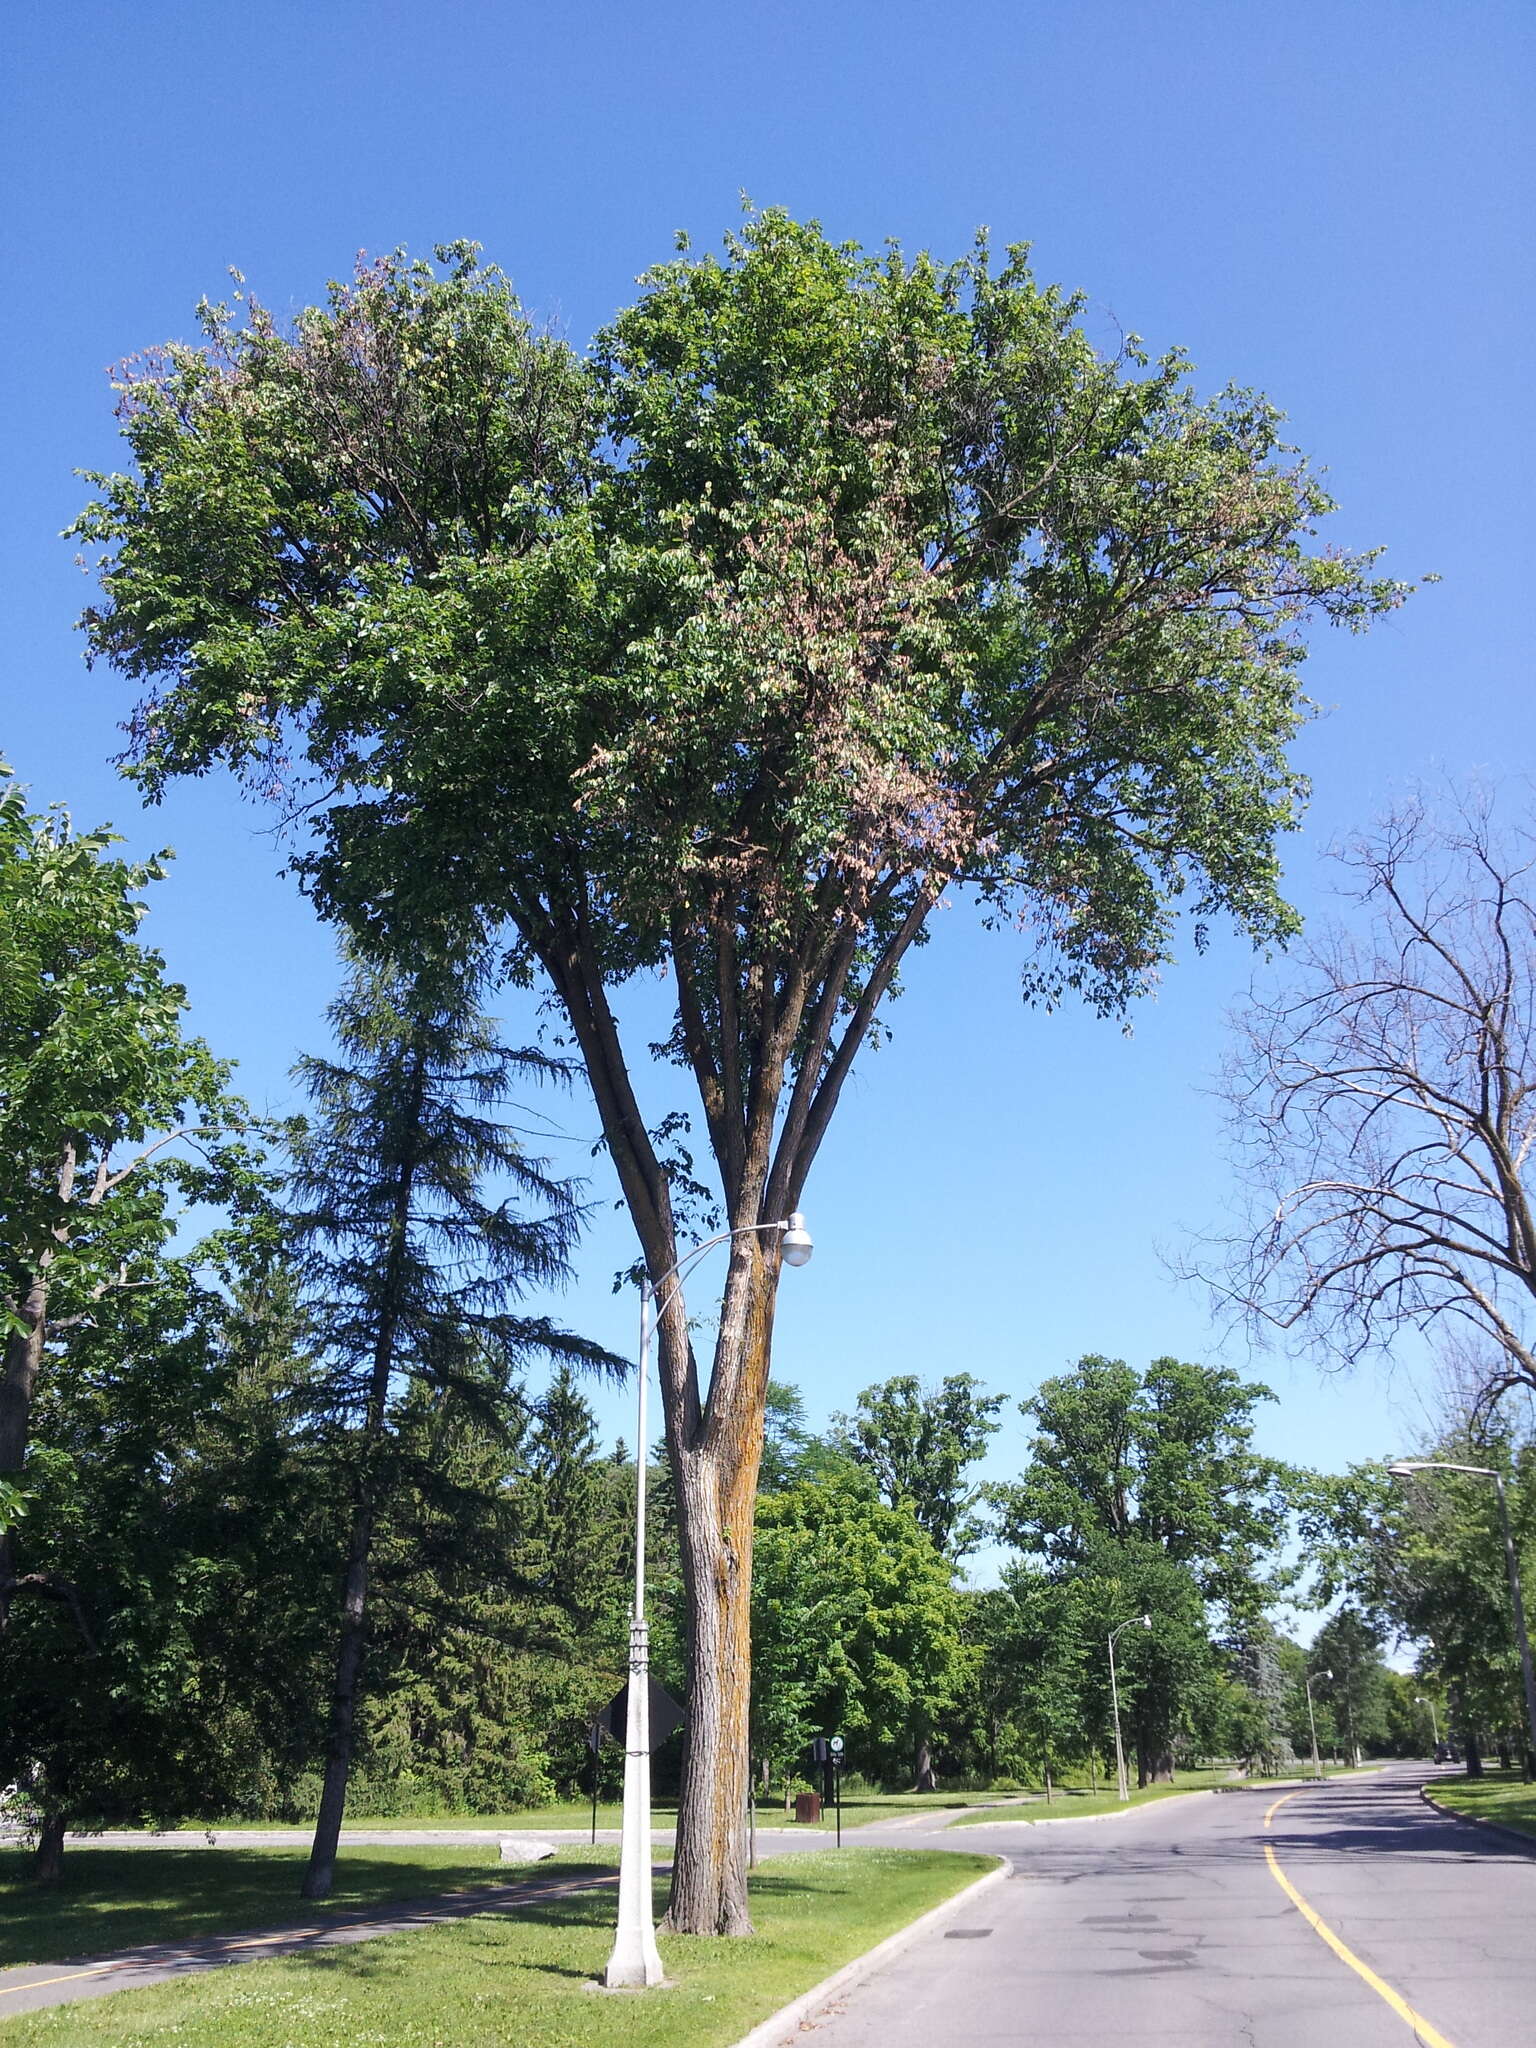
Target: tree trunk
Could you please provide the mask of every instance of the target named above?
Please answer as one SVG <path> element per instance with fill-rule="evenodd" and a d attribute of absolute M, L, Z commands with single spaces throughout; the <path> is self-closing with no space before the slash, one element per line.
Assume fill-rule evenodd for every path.
<path fill-rule="evenodd" d="M 40 1884 L 57 1883 L 61 1878 L 67 1817 L 61 1812 L 50 1812 L 44 1816 L 40 1827 L 33 1868 L 34 1880 Z"/>
<path fill-rule="evenodd" d="M 1484 1774 L 1483 1762 L 1476 1736 L 1469 1730 L 1464 1734 L 1465 1776 L 1470 1779 L 1481 1779 Z"/>
<path fill-rule="evenodd" d="M 19 1482 L 24 1469 L 29 1436 L 32 1395 L 42 1358 L 46 1326 L 47 1288 L 46 1274 L 35 1273 L 18 1307 L 25 1329 L 10 1332 L 5 1341 L 3 1374 L 0 1378 L 0 1478 Z M 0 1629 L 7 1624 L 17 1579 L 15 1531 L 9 1527 L 0 1532 Z"/>
<path fill-rule="evenodd" d="M 710 1395 L 691 1442 L 679 1441 L 680 1403 L 667 1399 L 667 1422 L 676 1479 L 679 1537 L 687 1599 L 689 1670 L 688 1723 L 680 1789 L 672 1887 L 665 1925 L 670 1932 L 707 1935 L 750 1935 L 744 1821 L 748 1767 L 751 1672 L 750 1613 L 753 1532 L 777 1265 L 748 1244 L 745 1286 L 722 1318 Z"/>
<path fill-rule="evenodd" d="M 345 1578 L 341 1630 L 329 1717 L 323 1786 L 309 1864 L 301 1888 L 302 1898 L 324 1900 L 331 1892 L 355 1739 L 355 1720 L 365 1641 L 366 1602 L 372 1517 L 370 1505 L 360 1505 L 354 1517 Z"/>
<path fill-rule="evenodd" d="M 927 1737 L 919 1738 L 916 1749 L 914 1792 L 937 1792 L 937 1780 L 933 1765 L 930 1744 Z"/>

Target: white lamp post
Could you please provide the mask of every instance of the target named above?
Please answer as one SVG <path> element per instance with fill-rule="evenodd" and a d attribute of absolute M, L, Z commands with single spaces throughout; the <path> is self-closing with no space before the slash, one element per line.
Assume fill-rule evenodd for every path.
<path fill-rule="evenodd" d="M 649 1652 L 645 1597 L 647 1394 L 651 1339 L 657 1320 L 691 1265 L 714 1246 L 756 1231 L 781 1232 L 780 1254 L 785 1265 L 802 1266 L 809 1261 L 814 1245 L 798 1211 L 786 1221 L 750 1225 L 719 1233 L 695 1246 L 655 1282 L 642 1274 L 640 1343 L 638 1367 L 635 1586 L 630 1641 L 623 1812 L 618 1917 L 615 1941 L 604 1975 L 608 1988 L 651 1987 L 663 1981 L 652 1916 L 651 1757 L 649 1734 Z M 670 1282 L 672 1291 L 657 1299 Z"/>
<path fill-rule="evenodd" d="M 1437 1752 L 1439 1747 L 1438 1722 L 1434 1702 L 1426 1696 L 1415 1696 L 1415 1703 L 1426 1706 L 1430 1712 L 1432 1728 L 1432 1737 L 1434 1748 Z"/>
<path fill-rule="evenodd" d="M 1142 1614 L 1122 1623 L 1109 1634 L 1108 1643 L 1117 1772 L 1117 1790 L 1121 1803 L 1128 1802 L 1130 1795 L 1122 1741 L 1114 1647 L 1119 1634 L 1127 1627 L 1138 1625 L 1150 1631 L 1152 1623 L 1150 1615 Z"/>
<path fill-rule="evenodd" d="M 1494 1482 L 1501 1523 L 1516 1638 L 1520 1659 L 1528 1725 L 1528 1749 L 1536 1758 L 1536 1673 L 1533 1669 L 1532 1652 L 1527 1628 L 1517 1554 L 1513 1539 L 1503 1478 L 1496 1470 L 1437 1460 L 1399 1460 L 1388 1464 L 1385 1470 L 1394 1477 L 1408 1477 L 1424 1471 L 1445 1471 L 1489 1478 Z"/>
<path fill-rule="evenodd" d="M 1331 1669 L 1318 1673 L 1309 1675 L 1305 1681 L 1311 1739 L 1314 1776 L 1320 1783 L 1323 1779 L 1323 1775 L 1318 1746 L 1312 1690 L 1313 1684 L 1318 1677 L 1330 1681 L 1334 1678 Z"/>

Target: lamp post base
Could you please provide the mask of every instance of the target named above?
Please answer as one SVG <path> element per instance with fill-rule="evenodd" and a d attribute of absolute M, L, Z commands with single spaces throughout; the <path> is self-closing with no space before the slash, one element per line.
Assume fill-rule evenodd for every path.
<path fill-rule="evenodd" d="M 615 1942 L 603 1977 L 607 1988 L 649 1988 L 662 1983 L 664 1973 L 655 1938 L 652 1895 L 652 1876 L 648 1628 L 643 1618 L 632 1621 L 625 1736 L 626 1746 L 618 1921 Z"/>

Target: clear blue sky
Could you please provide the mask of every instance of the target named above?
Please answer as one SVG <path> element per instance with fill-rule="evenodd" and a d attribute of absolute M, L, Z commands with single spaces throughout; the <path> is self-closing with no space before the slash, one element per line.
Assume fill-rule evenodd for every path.
<path fill-rule="evenodd" d="M 1531 767 L 1532 153 L 1536 15 L 1519 5 L 1381 0 L 955 4 L 533 6 L 484 0 L 326 0 L 324 4 L 77 0 L 73 8 L 19 8 L 7 22 L 3 94 L 7 487 L 0 502 L 5 600 L 0 745 L 38 794 L 181 855 L 148 927 L 191 992 L 196 1022 L 260 1101 L 282 1105 L 294 1052 L 318 1042 L 333 981 L 332 947 L 286 882 L 264 818 L 217 780 L 183 789 L 147 818 L 108 765 L 127 700 L 114 677 L 85 674 L 71 624 L 89 589 L 57 535 L 84 495 L 71 470 L 117 460 L 104 365 L 192 327 L 192 306 L 236 265 L 278 310 L 306 304 L 357 252 L 471 235 L 514 276 L 525 299 L 582 344 L 684 227 L 702 247 L 735 220 L 739 193 L 819 217 L 837 234 L 959 252 L 983 222 L 999 241 L 1032 240 L 1040 273 L 1089 292 L 1095 317 L 1192 350 L 1205 387 L 1234 379 L 1262 387 L 1289 412 L 1296 441 L 1330 467 L 1341 545 L 1387 544 L 1391 573 L 1445 578 L 1367 640 L 1320 639 L 1309 688 L 1329 709 L 1301 748 L 1317 789 L 1308 829 L 1288 850 L 1294 899 L 1317 907 L 1320 848 L 1426 770 Z M 1032 1016 L 1017 1001 L 1018 951 L 950 914 L 894 1015 L 895 1045 L 864 1063 L 806 1197 L 819 1254 L 783 1288 L 777 1363 L 820 1417 L 889 1372 L 967 1369 L 1020 1395 L 1078 1353 L 1216 1355 L 1204 1304 L 1169 1281 L 1156 1248 L 1219 1216 L 1230 1192 L 1207 1086 L 1251 962 L 1230 942 L 1178 968 L 1126 1037 L 1084 1015 Z M 1412 1375 L 1337 1383 L 1270 1357 L 1256 1362 L 1283 1397 L 1263 1426 L 1273 1451 L 1328 1466 L 1392 1449 L 1413 1415 Z M 633 1305 L 608 1291 L 632 1251 L 622 1219 L 605 1207 L 565 1312 L 618 1346 L 630 1341 Z M 572 1103 L 561 1157 L 584 1164 L 593 1120 Z M 1016 1465 L 1023 1426 L 1012 1421 L 993 1468 Z M 626 1404 L 604 1402 L 605 1427 L 625 1430 Z"/>

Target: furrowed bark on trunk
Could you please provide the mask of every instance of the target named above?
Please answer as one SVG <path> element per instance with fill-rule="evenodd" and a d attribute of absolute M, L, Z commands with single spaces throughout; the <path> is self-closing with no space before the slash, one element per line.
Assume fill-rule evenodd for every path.
<path fill-rule="evenodd" d="M 62 1876 L 62 1865 L 66 1827 L 66 1816 L 61 1812 L 50 1812 L 44 1816 L 40 1826 L 33 1867 L 34 1880 L 40 1884 L 50 1884 L 58 1882 Z"/>
<path fill-rule="evenodd" d="M 751 1671 L 750 1614 L 753 1529 L 762 1441 L 761 1413 L 767 1378 L 778 1257 L 749 1242 L 741 1248 L 747 1277 L 722 1324 L 710 1397 L 693 1443 L 674 1443 L 680 1544 L 688 1599 L 689 1721 L 680 1794 L 672 1889 L 665 1925 L 672 1932 L 709 1935 L 750 1935 L 745 1828 Z M 668 1400 L 668 1434 L 674 1434 L 673 1402 Z"/>
<path fill-rule="evenodd" d="M 356 1713 L 365 1644 L 366 1600 L 372 1525 L 371 1507 L 364 1503 L 354 1517 L 345 1576 L 341 1630 L 329 1716 L 323 1785 L 309 1864 L 301 1888 L 301 1897 L 317 1900 L 330 1896 L 356 1736 Z"/>

